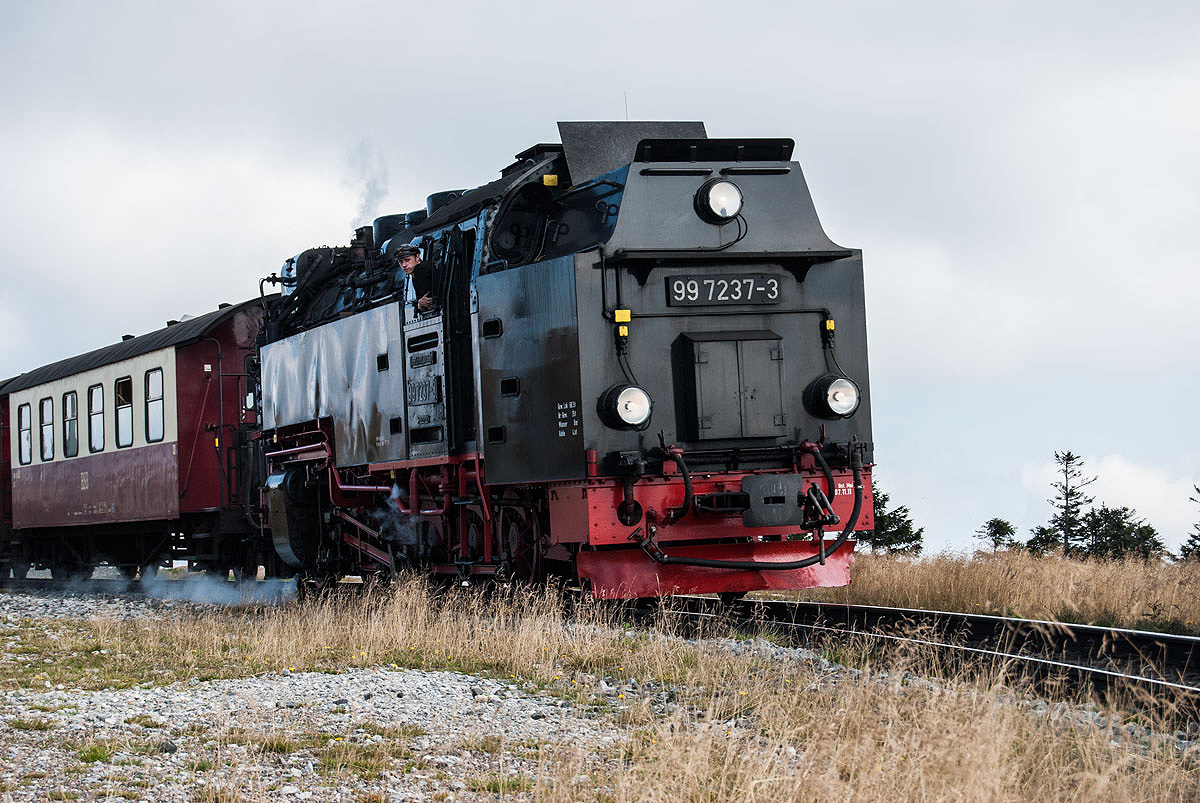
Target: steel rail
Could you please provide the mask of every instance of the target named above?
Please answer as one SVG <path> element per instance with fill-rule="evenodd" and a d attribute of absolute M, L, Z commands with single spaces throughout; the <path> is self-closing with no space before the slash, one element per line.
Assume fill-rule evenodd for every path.
<path fill-rule="evenodd" d="M 795 602 L 756 601 L 742 604 L 760 607 L 774 620 L 787 619 L 806 621 L 844 622 L 857 628 L 888 625 L 928 625 L 936 631 L 970 642 L 1019 647 L 1036 656 L 1056 658 L 1083 655 L 1089 662 L 1139 663 L 1158 673 L 1159 680 L 1189 687 L 1200 686 L 1200 637 L 1113 627 L 944 611 Z"/>
<path fill-rule="evenodd" d="M 741 626 L 816 634 L 861 637 L 888 643 L 921 645 L 944 655 L 1003 664 L 1043 686 L 1066 680 L 1081 689 L 1113 701 L 1146 704 L 1194 722 L 1200 713 L 1200 674 L 1195 663 L 1200 656 L 1200 638 L 1126 629 L 925 610 L 759 600 L 746 600 L 723 606 L 711 598 L 680 596 L 664 600 L 659 610 L 677 615 L 730 620 Z M 932 634 L 887 632 L 899 628 L 910 630 L 915 626 L 932 626 Z M 1120 665 L 1120 658 L 1133 656 L 1140 665 L 1136 672 Z M 841 618 L 846 626 L 830 621 Z"/>

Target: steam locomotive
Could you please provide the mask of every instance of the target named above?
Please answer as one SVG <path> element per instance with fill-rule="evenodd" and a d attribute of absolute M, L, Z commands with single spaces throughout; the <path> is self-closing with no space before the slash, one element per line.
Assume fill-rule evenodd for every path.
<path fill-rule="evenodd" d="M 434 193 L 422 210 L 377 218 L 346 246 L 310 248 L 261 281 L 261 297 L 0 382 L 0 568 L 22 576 L 32 565 L 74 577 L 105 561 L 130 574 L 176 558 L 213 571 L 295 576 L 307 587 L 320 587 L 349 575 L 384 578 L 414 568 L 453 578 L 570 578 L 603 599 L 847 584 L 855 532 L 873 528 L 869 473 L 873 464 L 861 254 L 827 239 L 788 139 L 709 139 L 700 122 L 559 123 L 561 144 L 535 144 L 483 187 Z M 424 259 L 410 277 L 396 262 L 414 247 Z"/>

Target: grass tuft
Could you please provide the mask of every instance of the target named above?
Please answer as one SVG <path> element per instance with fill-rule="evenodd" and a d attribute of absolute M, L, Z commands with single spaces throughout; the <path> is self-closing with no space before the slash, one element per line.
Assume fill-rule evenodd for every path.
<path fill-rule="evenodd" d="M 812 589 L 796 593 L 799 598 L 832 602 L 955 611 L 1200 635 L 1200 560 L 1171 563 L 1135 559 L 1107 560 L 1077 560 L 1054 555 L 1039 558 L 1021 550 L 969 555 L 944 554 L 915 558 L 899 556 L 856 554 L 851 585 L 832 589 Z"/>
<path fill-rule="evenodd" d="M 112 745 L 107 742 L 94 742 L 80 747 L 77 752 L 79 760 L 86 763 L 102 762 L 106 762 L 110 761 L 115 751 Z"/>
<path fill-rule="evenodd" d="M 17 718 L 8 721 L 8 725 L 12 728 L 17 730 L 34 731 L 46 731 L 51 730 L 55 727 L 55 723 L 50 719 L 40 718 Z"/>

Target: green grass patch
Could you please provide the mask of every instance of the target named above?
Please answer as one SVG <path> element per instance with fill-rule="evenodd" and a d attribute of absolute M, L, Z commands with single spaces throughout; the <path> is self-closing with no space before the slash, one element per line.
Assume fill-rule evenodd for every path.
<path fill-rule="evenodd" d="M 55 723 L 51 720 L 44 718 L 18 718 L 8 721 L 8 725 L 12 728 L 17 730 L 34 731 L 46 731 L 51 730 L 55 727 Z"/>
<path fill-rule="evenodd" d="M 110 761 L 114 753 L 112 745 L 106 742 L 94 742 L 83 746 L 78 749 L 77 753 L 79 760 L 86 763 L 105 762 Z"/>
<path fill-rule="evenodd" d="M 337 742 L 326 747 L 320 754 L 319 765 L 323 771 L 334 773 L 350 773 L 365 779 L 378 778 L 384 770 L 390 767 L 393 759 L 404 759 L 413 757 L 411 751 L 397 745 L 375 744 L 361 744 L 342 742 Z"/>
<path fill-rule="evenodd" d="M 504 746 L 504 741 L 502 737 L 494 734 L 489 734 L 477 738 L 465 739 L 463 742 L 463 748 L 469 751 L 494 755 L 500 754 L 503 750 Z"/>
<path fill-rule="evenodd" d="M 408 723 L 397 726 L 384 726 L 371 722 L 362 722 L 356 724 L 355 728 L 370 734 L 393 740 L 408 739 L 427 735 L 428 731 L 424 728 L 418 725 Z"/>
<path fill-rule="evenodd" d="M 327 733 L 317 732 L 274 734 L 239 729 L 224 733 L 221 738 L 228 743 L 256 747 L 264 752 L 284 755 L 303 750 L 317 749 L 326 746 L 333 737 Z"/>
<path fill-rule="evenodd" d="M 533 780 L 520 776 L 500 776 L 492 775 L 480 777 L 468 778 L 465 782 L 468 789 L 479 792 L 485 792 L 502 795 L 507 794 L 531 792 L 535 786 Z"/>

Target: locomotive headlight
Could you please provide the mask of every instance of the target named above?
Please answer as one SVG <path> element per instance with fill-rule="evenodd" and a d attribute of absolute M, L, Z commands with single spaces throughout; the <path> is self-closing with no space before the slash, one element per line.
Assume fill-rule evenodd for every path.
<path fill-rule="evenodd" d="M 827 375 L 821 377 L 809 385 L 804 394 L 806 406 L 812 414 L 822 418 L 846 418 L 852 416 L 860 405 L 860 391 L 857 385 L 847 377 L 835 375 Z"/>
<path fill-rule="evenodd" d="M 642 429 L 649 423 L 654 403 L 646 390 L 638 386 L 626 384 L 619 384 L 610 388 L 600 399 L 600 412 L 610 425 L 620 428 Z"/>
<path fill-rule="evenodd" d="M 615 409 L 618 416 L 623 422 L 631 426 L 640 426 L 649 420 L 652 408 L 652 401 L 649 395 L 644 389 L 634 386 L 628 386 L 618 393 L 615 402 Z"/>
<path fill-rule="evenodd" d="M 742 208 L 743 198 L 741 190 L 732 182 L 725 179 L 711 179 L 701 186 L 694 199 L 695 208 L 700 217 L 708 222 L 720 225 L 727 223 L 737 217 Z"/>
<path fill-rule="evenodd" d="M 845 378 L 838 378 L 832 382 L 826 391 L 826 401 L 831 411 L 840 416 L 849 416 L 857 409 L 859 402 L 859 389 L 853 382 Z"/>

